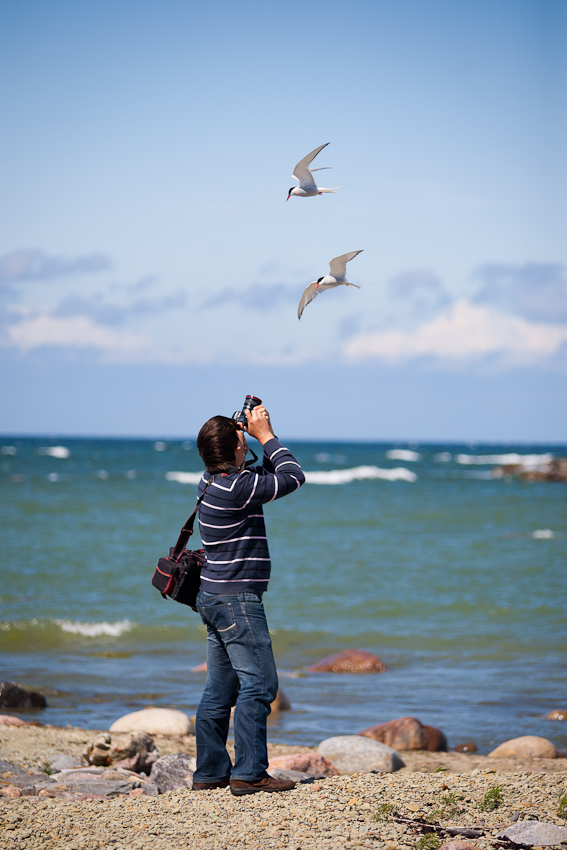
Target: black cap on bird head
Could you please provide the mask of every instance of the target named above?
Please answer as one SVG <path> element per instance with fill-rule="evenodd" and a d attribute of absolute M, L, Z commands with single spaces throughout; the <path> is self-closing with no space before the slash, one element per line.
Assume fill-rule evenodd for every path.
<path fill-rule="evenodd" d="M 297 187 L 293 186 L 289 189 L 288 195 L 286 199 L 287 200 L 289 200 L 289 196 L 290 198 L 292 191 Z"/>

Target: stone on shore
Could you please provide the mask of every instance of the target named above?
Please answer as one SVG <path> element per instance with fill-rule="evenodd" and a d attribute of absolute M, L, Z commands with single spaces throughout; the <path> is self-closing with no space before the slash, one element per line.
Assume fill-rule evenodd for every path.
<path fill-rule="evenodd" d="M 438 850 L 477 850 L 477 845 L 471 843 L 471 842 L 461 839 L 453 839 L 443 844 Z"/>
<path fill-rule="evenodd" d="M 308 672 L 360 673 L 378 673 L 385 672 L 387 668 L 379 657 L 367 651 L 358 649 L 356 650 L 346 650 L 325 658 L 307 668 Z"/>
<path fill-rule="evenodd" d="M 416 717 L 404 717 L 374 726 L 361 731 L 359 735 L 385 744 L 397 751 L 412 750 L 425 750 L 433 752 L 447 751 L 447 742 L 444 734 L 440 729 L 422 724 Z"/>
<path fill-rule="evenodd" d="M 175 709 L 157 708 L 148 708 L 130 713 L 116 720 L 109 728 L 109 732 L 144 732 L 151 735 L 187 735 L 194 731 L 190 719 L 185 713 Z"/>
<path fill-rule="evenodd" d="M 154 784 L 158 787 L 160 793 L 176 790 L 180 788 L 191 788 L 192 784 L 193 774 L 196 769 L 196 758 L 185 753 L 179 753 L 177 754 L 168 754 L 158 759 L 152 766 L 150 774 L 150 778 Z"/>
<path fill-rule="evenodd" d="M 149 773 L 152 764 L 159 758 L 159 754 L 155 747 L 151 736 L 143 732 L 136 732 L 112 736 L 106 732 L 95 737 L 87 746 L 83 752 L 83 756 L 89 764 L 101 766 L 109 766 L 120 767 L 137 772 Z"/>
<path fill-rule="evenodd" d="M 81 761 L 77 758 L 73 756 L 65 754 L 60 754 L 49 761 L 48 766 L 51 771 L 56 772 L 81 767 Z"/>
<path fill-rule="evenodd" d="M 462 743 L 456 745 L 453 749 L 454 752 L 463 753 L 473 753 L 477 752 L 477 747 L 475 743 L 471 741 Z"/>
<path fill-rule="evenodd" d="M 23 726 L 28 725 L 27 722 L 18 717 L 9 715 L 0 715 L 0 725 L 15 726 Z"/>
<path fill-rule="evenodd" d="M 305 773 L 309 775 L 326 776 L 333 776 L 338 774 L 338 772 L 331 762 L 319 753 L 313 752 L 301 752 L 275 757 L 271 759 L 268 766 L 268 770 L 297 771 Z"/>
<path fill-rule="evenodd" d="M 520 822 L 512 824 L 504 829 L 497 833 L 497 838 L 504 838 L 516 844 L 534 846 L 549 846 L 556 845 L 567 842 L 567 827 L 554 824 L 525 820 Z"/>
<path fill-rule="evenodd" d="M 48 705 L 44 695 L 35 691 L 29 691 L 13 683 L 7 682 L 0 682 L 0 708 L 7 708 L 27 709 L 44 708 Z"/>
<path fill-rule="evenodd" d="M 357 773 L 382 772 L 393 772 L 405 766 L 396 750 L 384 744 L 358 735 L 347 735 L 328 738 L 321 742 L 318 747 L 318 752 L 330 761 L 340 775 L 349 775 Z"/>
<path fill-rule="evenodd" d="M 567 709 L 563 710 L 559 709 L 551 711 L 547 714 L 545 719 L 559 721 L 567 720 Z"/>
<path fill-rule="evenodd" d="M 549 758 L 553 759 L 557 757 L 557 751 L 553 743 L 544 738 L 536 736 L 522 736 L 517 738 L 508 740 L 497 747 L 487 755 L 491 758 L 524 758 L 528 757 L 545 758 Z"/>

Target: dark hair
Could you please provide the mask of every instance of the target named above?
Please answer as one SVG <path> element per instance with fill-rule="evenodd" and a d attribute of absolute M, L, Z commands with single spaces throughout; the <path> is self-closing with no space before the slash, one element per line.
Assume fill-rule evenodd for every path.
<path fill-rule="evenodd" d="M 206 468 L 211 474 L 225 469 L 234 462 L 235 454 L 238 444 L 238 430 L 234 419 L 219 415 L 211 418 L 200 429 L 197 439 L 197 448 Z"/>

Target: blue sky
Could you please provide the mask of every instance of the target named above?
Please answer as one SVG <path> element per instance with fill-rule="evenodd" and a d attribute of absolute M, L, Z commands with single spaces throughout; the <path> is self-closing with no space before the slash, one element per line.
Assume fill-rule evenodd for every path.
<path fill-rule="evenodd" d="M 281 434 L 309 438 L 565 441 L 566 437 L 567 295 L 567 8 L 563 0 L 354 0 L 350 3 L 226 2 L 30 0 L 19 4 L 0 2 L 0 106 L 5 119 L 1 168 L 0 253 L 0 363 L 4 374 L 0 426 L 3 433 L 194 434 L 204 419 L 217 412 L 231 413 L 247 391 L 263 397 Z M 323 142 L 331 142 L 314 164 L 333 168 L 316 174 L 321 186 L 345 185 L 337 194 L 285 202 L 294 163 Z M 348 268 L 349 279 L 363 287 L 322 293 L 297 320 L 297 304 L 306 285 L 326 273 L 331 257 L 363 248 Z"/>

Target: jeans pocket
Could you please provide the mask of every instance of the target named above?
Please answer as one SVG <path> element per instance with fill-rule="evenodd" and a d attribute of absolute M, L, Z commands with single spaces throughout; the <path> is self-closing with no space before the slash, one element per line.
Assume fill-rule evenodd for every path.
<path fill-rule="evenodd" d="M 236 620 L 232 603 L 218 603 L 211 605 L 202 604 L 202 608 L 204 617 L 210 626 L 216 631 L 223 641 L 236 636 L 238 632 Z"/>

